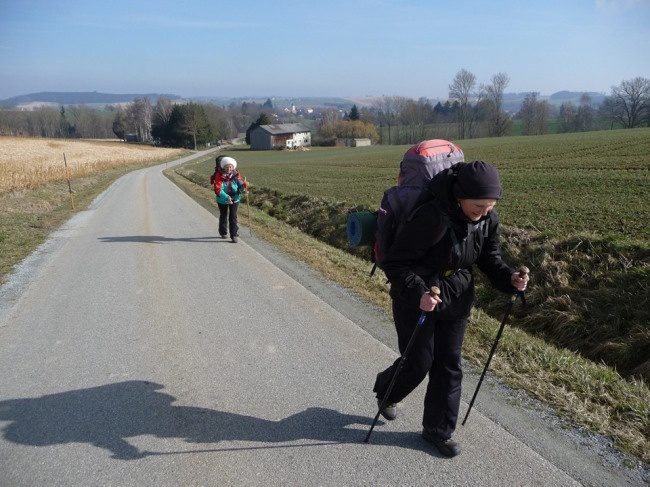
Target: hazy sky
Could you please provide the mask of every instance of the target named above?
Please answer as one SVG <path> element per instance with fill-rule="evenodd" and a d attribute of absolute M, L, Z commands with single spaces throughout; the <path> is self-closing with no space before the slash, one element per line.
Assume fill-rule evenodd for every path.
<path fill-rule="evenodd" d="M 270 97 L 342 96 L 349 97 L 396 95 L 410 97 L 447 98 L 451 81 L 461 68 L 476 74 L 478 84 L 488 84 L 494 74 L 505 72 L 511 80 L 505 92 L 539 92 L 546 96 L 560 90 L 610 92 L 611 86 L 638 76 L 650 78 L 650 0 L 493 0 L 489 1 L 383 0 L 248 0 L 240 1 L 178 0 L 106 0 L 0 0 L 0 99 L 41 91 L 96 91 L 110 93 L 165 93 L 183 96 Z"/>

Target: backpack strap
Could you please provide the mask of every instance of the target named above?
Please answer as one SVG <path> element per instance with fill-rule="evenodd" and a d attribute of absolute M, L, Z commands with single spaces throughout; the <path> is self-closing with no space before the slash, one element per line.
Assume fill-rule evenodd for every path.
<path fill-rule="evenodd" d="M 486 219 L 480 221 L 477 225 L 472 225 L 471 231 L 467 234 L 474 233 L 482 233 L 484 238 L 488 237 L 489 226 Z M 460 249 L 460 244 L 454 230 L 450 226 L 450 234 L 452 241 L 453 246 L 458 252 Z"/>

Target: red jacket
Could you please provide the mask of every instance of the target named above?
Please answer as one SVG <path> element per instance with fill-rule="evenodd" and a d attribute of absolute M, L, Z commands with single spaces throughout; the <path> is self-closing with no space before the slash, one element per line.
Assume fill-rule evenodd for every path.
<path fill-rule="evenodd" d="M 241 198 L 241 193 L 245 191 L 248 186 L 242 178 L 238 171 L 234 171 L 228 176 L 219 168 L 210 178 L 210 182 L 213 186 L 216 197 L 217 203 L 224 204 L 229 204 L 228 198 L 230 197 L 233 203 L 238 203 Z"/>

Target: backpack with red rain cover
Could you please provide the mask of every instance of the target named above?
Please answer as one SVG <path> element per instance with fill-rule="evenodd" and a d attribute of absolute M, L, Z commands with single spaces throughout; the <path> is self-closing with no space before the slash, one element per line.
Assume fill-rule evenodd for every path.
<path fill-rule="evenodd" d="M 418 143 L 407 150 L 401 161 L 397 185 L 387 189 L 384 193 L 377 211 L 351 213 L 348 218 L 347 229 L 348 238 L 351 247 L 371 245 L 371 260 L 374 264 L 369 274 L 373 275 L 377 267 L 382 268 L 382 261 L 406 221 L 411 218 L 417 208 L 430 197 L 423 189 L 433 176 L 459 162 L 464 162 L 464 154 L 458 146 L 446 140 L 440 139 L 433 139 Z M 440 238 L 444 235 L 442 231 Z"/>
<path fill-rule="evenodd" d="M 214 187 L 215 181 L 219 171 L 219 169 L 215 169 L 215 171 L 210 177 L 210 184 L 213 188 Z"/>
<path fill-rule="evenodd" d="M 403 186 L 424 187 L 433 176 L 459 162 L 464 162 L 464 154 L 460 147 L 444 139 L 432 139 L 423 141 L 413 146 L 406 151 L 400 164 L 400 169 L 398 177 L 398 186 Z"/>

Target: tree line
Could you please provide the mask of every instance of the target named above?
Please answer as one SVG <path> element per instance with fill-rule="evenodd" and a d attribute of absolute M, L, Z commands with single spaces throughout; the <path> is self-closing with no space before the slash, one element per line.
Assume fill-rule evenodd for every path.
<path fill-rule="evenodd" d="M 570 102 L 563 103 L 557 108 L 534 92 L 527 95 L 516 113 L 510 113 L 504 110 L 504 94 L 510 80 L 506 73 L 498 73 L 486 84 L 479 84 L 474 74 L 462 68 L 456 75 L 449 86 L 449 102 L 432 106 L 428 99 L 413 100 L 401 97 L 384 97 L 375 104 L 375 122 L 379 125 L 384 144 L 409 144 L 430 138 L 432 128 L 442 137 L 459 140 L 482 137 L 499 137 L 513 134 L 515 122 L 519 123 L 521 135 L 540 135 L 548 133 L 551 121 L 556 121 L 558 132 L 570 132 L 599 130 L 603 128 L 629 128 L 650 126 L 650 79 L 640 77 L 624 81 L 611 89 L 611 93 L 600 105 L 595 106 L 587 93 L 583 94 L 577 106 Z"/>
<path fill-rule="evenodd" d="M 399 96 L 382 96 L 372 106 L 359 108 L 355 104 L 347 111 L 340 107 L 322 107 L 309 112 L 300 110 L 290 111 L 275 108 L 270 98 L 263 104 L 251 102 L 221 106 L 211 103 L 182 103 L 160 96 L 153 104 L 147 96 L 125 104 L 109 105 L 103 111 L 80 105 L 61 106 L 57 108 L 44 106 L 32 111 L 22 111 L 8 108 L 0 109 L 0 135 L 35 136 L 57 138 L 115 138 L 165 146 L 195 149 L 215 144 L 245 133 L 247 137 L 251 129 L 262 124 L 304 122 L 313 130 L 313 145 L 329 145 L 337 138 L 370 138 L 376 144 L 409 144 L 436 137 L 459 140 L 482 137 L 499 137 L 513 134 L 516 124 L 521 135 L 539 135 L 548 133 L 550 122 L 556 123 L 555 131 L 570 132 L 650 126 L 650 80 L 642 77 L 621 81 L 599 105 L 595 105 L 588 94 L 583 94 L 578 104 L 566 102 L 557 107 L 532 92 L 525 97 L 518 111 L 514 113 L 504 110 L 504 94 L 510 80 L 506 73 L 495 74 L 488 83 L 479 84 L 474 74 L 462 68 L 449 85 L 448 101 L 434 104 L 426 97 L 416 100 Z"/>

